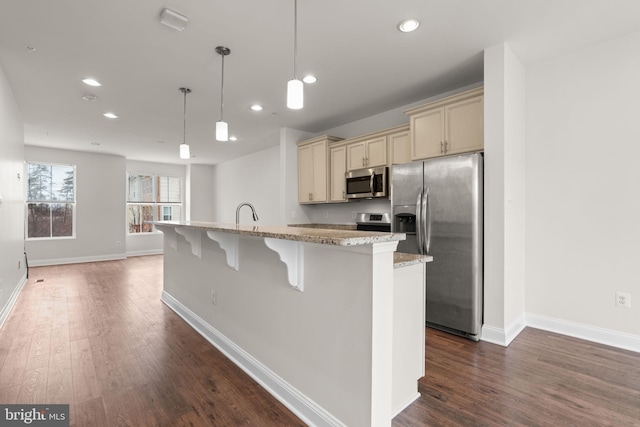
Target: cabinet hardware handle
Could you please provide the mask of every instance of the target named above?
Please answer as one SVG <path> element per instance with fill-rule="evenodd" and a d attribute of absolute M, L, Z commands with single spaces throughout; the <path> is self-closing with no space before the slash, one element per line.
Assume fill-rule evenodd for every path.
<path fill-rule="evenodd" d="M 445 153 L 444 152 L 443 147 L 443 141 L 440 142 L 441 148 L 441 154 Z"/>
<path fill-rule="evenodd" d="M 444 146 L 444 153 L 446 154 L 448 151 L 448 143 L 445 139 Z"/>
<path fill-rule="evenodd" d="M 311 193 L 309 193 L 309 200 L 312 201 L 313 199 L 313 194 Z"/>
<path fill-rule="evenodd" d="M 362 165 L 364 168 L 365 164 L 365 158 L 362 158 Z"/>
<path fill-rule="evenodd" d="M 343 199 L 346 199 L 346 193 L 347 192 L 343 191 Z"/>

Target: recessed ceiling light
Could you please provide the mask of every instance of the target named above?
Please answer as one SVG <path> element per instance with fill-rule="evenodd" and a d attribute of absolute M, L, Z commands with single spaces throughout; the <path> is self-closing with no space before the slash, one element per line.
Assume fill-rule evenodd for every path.
<path fill-rule="evenodd" d="M 303 79 L 302 79 L 304 83 L 311 84 L 315 83 L 317 80 L 317 78 L 315 76 L 311 75 L 308 75 L 304 76 Z"/>
<path fill-rule="evenodd" d="M 235 136 L 230 136 L 229 139 L 231 141 L 237 141 L 237 137 Z"/>
<path fill-rule="evenodd" d="M 83 94 L 82 99 L 86 101 L 92 101 L 96 99 L 97 97 L 95 95 L 89 94 Z"/>
<path fill-rule="evenodd" d="M 258 104 L 254 104 L 249 108 L 254 111 L 262 111 L 263 109 L 264 108 L 260 105 Z"/>
<path fill-rule="evenodd" d="M 108 113 L 104 113 L 103 115 L 108 118 L 113 119 L 117 118 L 118 116 L 115 114 L 111 112 L 106 112 Z"/>
<path fill-rule="evenodd" d="M 86 78 L 82 80 L 82 82 L 90 86 L 92 86 L 96 87 L 101 86 L 101 83 L 94 79 L 90 78 Z"/>
<path fill-rule="evenodd" d="M 27 53 L 31 53 L 36 51 L 37 49 L 35 47 L 27 45 L 26 47 L 25 45 L 25 51 L 26 49 Z"/>
<path fill-rule="evenodd" d="M 403 20 L 403 21 L 398 24 L 398 29 L 402 32 L 411 32 L 415 30 L 419 27 L 420 23 L 417 19 L 410 18 L 410 19 Z"/>
<path fill-rule="evenodd" d="M 91 142 L 91 145 L 98 146 L 101 144 L 98 142 Z"/>

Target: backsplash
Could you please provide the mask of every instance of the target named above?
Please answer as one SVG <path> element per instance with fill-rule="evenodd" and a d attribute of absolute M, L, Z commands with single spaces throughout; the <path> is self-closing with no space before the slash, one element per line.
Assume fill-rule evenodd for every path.
<path fill-rule="evenodd" d="M 309 223 L 330 224 L 355 224 L 355 214 L 360 212 L 373 213 L 390 213 L 391 209 L 391 205 L 389 199 L 374 199 L 370 200 L 365 200 L 333 204 L 304 205 L 302 208 L 310 219 Z"/>

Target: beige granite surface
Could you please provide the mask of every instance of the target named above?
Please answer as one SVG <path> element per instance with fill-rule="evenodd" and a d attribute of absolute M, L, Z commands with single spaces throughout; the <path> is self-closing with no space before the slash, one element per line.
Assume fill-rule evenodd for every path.
<path fill-rule="evenodd" d="M 421 263 L 425 263 L 433 261 L 433 257 L 428 255 L 410 254 L 411 253 L 394 252 L 394 268 L 400 268 Z"/>
<path fill-rule="evenodd" d="M 312 224 L 288 224 L 289 227 L 294 227 L 317 228 L 332 229 L 343 230 L 356 230 L 357 225 L 353 224 L 328 224 L 314 223 Z"/>
<path fill-rule="evenodd" d="M 206 231 L 215 231 L 236 234 L 306 242 L 311 243 L 342 246 L 351 246 L 405 240 L 407 236 L 403 233 L 389 233 L 364 231 L 299 227 L 273 226 L 255 226 L 247 224 L 236 224 L 190 221 L 154 221 L 153 224 L 161 226 L 180 226 L 199 229 Z"/>

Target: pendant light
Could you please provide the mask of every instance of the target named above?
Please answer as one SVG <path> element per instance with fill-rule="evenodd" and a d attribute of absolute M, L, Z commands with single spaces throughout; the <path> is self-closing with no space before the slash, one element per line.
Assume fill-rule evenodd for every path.
<path fill-rule="evenodd" d="M 287 107 L 290 109 L 299 109 L 303 108 L 303 82 L 297 78 L 296 70 L 297 48 L 297 0 L 294 0 L 294 43 L 293 66 L 293 79 L 287 82 Z"/>
<path fill-rule="evenodd" d="M 190 159 L 190 149 L 188 144 L 186 144 L 186 102 L 187 94 L 192 92 L 189 88 L 182 87 L 178 89 L 184 94 L 184 99 L 183 122 L 183 142 L 180 146 L 180 159 Z"/>
<path fill-rule="evenodd" d="M 228 124 L 224 121 L 223 116 L 223 105 L 224 83 L 224 57 L 230 54 L 230 49 L 226 47 L 220 46 L 215 47 L 215 51 L 222 56 L 221 88 L 220 95 L 221 96 L 220 103 L 220 120 L 216 124 L 216 141 L 228 141 Z"/>

